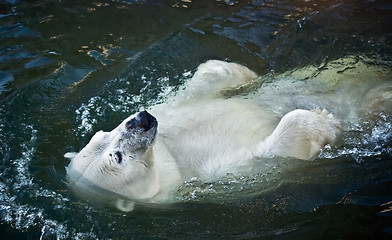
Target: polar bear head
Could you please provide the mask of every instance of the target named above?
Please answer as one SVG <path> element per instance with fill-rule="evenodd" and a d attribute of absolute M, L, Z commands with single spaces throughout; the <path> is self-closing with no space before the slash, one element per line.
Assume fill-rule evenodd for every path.
<path fill-rule="evenodd" d="M 78 154 L 66 154 L 65 156 L 72 159 L 67 169 L 68 179 L 69 183 L 83 192 L 83 189 L 89 192 L 94 191 L 91 189 L 100 189 L 116 193 L 127 198 L 138 200 L 151 198 L 159 193 L 159 186 L 156 180 L 154 168 L 153 151 L 152 146 L 157 133 L 158 122 L 153 116 L 146 111 L 142 111 L 127 118 L 117 127 L 109 132 L 100 131 L 95 134 L 87 145 Z"/>

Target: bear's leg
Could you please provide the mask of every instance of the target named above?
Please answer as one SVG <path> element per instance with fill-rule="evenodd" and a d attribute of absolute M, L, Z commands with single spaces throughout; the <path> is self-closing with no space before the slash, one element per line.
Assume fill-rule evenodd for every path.
<path fill-rule="evenodd" d="M 304 160 L 312 160 L 317 157 L 317 156 L 323 147 L 328 144 L 333 144 L 337 139 L 341 132 L 340 122 L 334 117 L 334 115 L 325 110 L 306 110 L 298 109 L 288 113 L 283 117 L 274 131 L 259 147 L 260 155 L 278 156 L 285 157 L 291 157 Z"/>
<path fill-rule="evenodd" d="M 246 89 L 257 81 L 258 75 L 243 65 L 216 60 L 209 60 L 199 66 L 193 77 L 186 83 L 186 93 L 188 97 L 193 97 L 214 98 L 229 95 L 235 95 L 246 90 Z"/>

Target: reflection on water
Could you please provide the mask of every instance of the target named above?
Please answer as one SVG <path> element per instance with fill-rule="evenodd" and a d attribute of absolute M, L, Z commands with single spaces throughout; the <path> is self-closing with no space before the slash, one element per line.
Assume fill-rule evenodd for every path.
<path fill-rule="evenodd" d="M 369 238 L 386 239 L 390 237 L 392 224 L 390 204 L 380 205 L 391 201 L 391 115 L 379 115 L 374 124 L 364 121 L 350 125 L 350 131 L 345 133 L 345 145 L 337 149 L 324 149 L 320 156 L 321 160 L 309 163 L 295 162 L 291 165 L 274 161 L 269 164 L 269 171 L 254 176 L 230 177 L 216 183 L 205 183 L 191 180 L 184 183 L 179 190 L 184 199 L 178 204 L 159 207 L 142 206 L 128 215 L 108 209 L 94 206 L 75 197 L 64 183 L 67 160 L 62 157 L 65 152 L 77 151 L 86 144 L 95 131 L 112 129 L 124 118 L 139 109 L 163 100 L 169 93 L 176 90 L 193 72 L 198 65 L 208 59 L 226 59 L 244 64 L 262 75 L 279 73 L 309 65 L 323 72 L 327 62 L 349 55 L 365 55 L 384 63 L 390 71 L 391 55 L 392 7 L 390 1 L 315 1 L 267 1 L 224 1 L 220 0 L 190 1 L 104 1 L 27 1 L 7 0 L 0 2 L 0 212 L 1 219 L 0 236 L 20 238 L 66 239 L 151 238 L 295 238 L 354 238 L 360 236 Z"/>

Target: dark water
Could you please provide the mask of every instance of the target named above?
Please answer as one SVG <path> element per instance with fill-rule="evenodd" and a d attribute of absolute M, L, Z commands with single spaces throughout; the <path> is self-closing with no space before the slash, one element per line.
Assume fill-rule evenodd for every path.
<path fill-rule="evenodd" d="M 225 59 L 243 64 L 260 74 L 278 73 L 308 65 L 318 65 L 348 55 L 368 56 L 392 66 L 392 5 L 391 1 L 317 0 L 289 1 L 212 1 L 84 1 L 29 1 L 7 0 L 0 3 L 0 239 L 7 239 L 283 239 L 383 239 L 390 239 L 392 235 L 392 184 L 391 117 L 387 115 L 371 133 L 348 143 L 339 153 L 325 154 L 316 162 L 304 163 L 280 177 L 256 176 L 252 179 L 212 183 L 213 187 L 209 185 L 186 183 L 182 189 L 189 187 L 192 193 L 177 204 L 158 207 L 141 206 L 133 212 L 125 214 L 111 209 L 101 208 L 80 200 L 69 191 L 65 183 L 65 167 L 69 161 L 62 157 L 65 152 L 81 150 L 96 130 L 110 130 L 124 118 L 139 109 L 161 101 L 166 92 L 177 88 L 199 64 L 209 59 Z M 208 193 L 210 189 L 228 190 L 217 197 Z M 348 133 L 347 139 L 357 131 Z"/>

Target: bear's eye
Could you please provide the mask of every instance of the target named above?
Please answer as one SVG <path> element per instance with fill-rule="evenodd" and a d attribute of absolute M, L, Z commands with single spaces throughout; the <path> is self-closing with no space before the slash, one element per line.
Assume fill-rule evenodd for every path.
<path fill-rule="evenodd" d="M 113 153 L 111 153 L 109 154 L 110 158 L 114 158 L 115 161 L 119 164 L 121 164 L 123 159 L 122 157 L 122 153 L 118 151 L 117 151 Z"/>
<path fill-rule="evenodd" d="M 121 164 L 122 160 L 122 156 L 121 152 L 117 152 L 119 151 L 115 152 L 117 162 L 120 164 Z"/>

